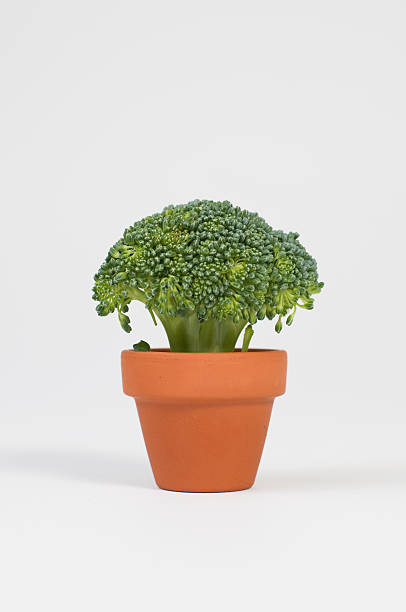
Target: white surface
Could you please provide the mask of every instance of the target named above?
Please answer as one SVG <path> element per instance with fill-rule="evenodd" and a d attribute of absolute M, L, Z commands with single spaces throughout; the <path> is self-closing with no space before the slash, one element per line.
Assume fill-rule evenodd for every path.
<path fill-rule="evenodd" d="M 404 269 L 406 94 L 404 75 L 406 6 L 401 2 L 204 2 L 3 2 L 0 7 L 1 133 L 0 148 L 2 223 L 0 498 L 0 608 L 8 612 L 36 611 L 231 610 L 324 611 L 405 610 L 406 471 L 404 391 Z M 253 346 L 286 347 L 289 357 L 287 396 L 277 399 L 256 487 L 248 492 L 212 495 L 177 494 L 158 491 L 152 480 L 133 403 L 121 393 L 119 351 L 142 337 L 156 346 L 166 343 L 162 330 L 154 329 L 142 306 L 132 309 L 137 322 L 131 338 L 123 334 L 115 318 L 98 319 L 90 299 L 91 277 L 123 229 L 141 216 L 196 197 L 228 200 L 262 214 L 274 227 L 300 232 L 303 243 L 316 258 L 326 287 L 313 312 L 300 312 L 293 326 L 277 336 L 266 322 L 257 326 Z"/>

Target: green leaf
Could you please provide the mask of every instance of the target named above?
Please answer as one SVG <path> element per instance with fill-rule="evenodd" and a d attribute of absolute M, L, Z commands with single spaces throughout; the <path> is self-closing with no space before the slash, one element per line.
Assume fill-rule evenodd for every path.
<path fill-rule="evenodd" d="M 134 352 L 135 351 L 142 352 L 147 352 L 151 351 L 150 346 L 146 341 L 142 340 L 137 343 L 133 345 Z"/>

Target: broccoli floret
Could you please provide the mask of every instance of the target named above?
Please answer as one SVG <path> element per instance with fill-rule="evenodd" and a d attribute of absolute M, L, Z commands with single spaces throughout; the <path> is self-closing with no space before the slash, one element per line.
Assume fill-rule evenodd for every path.
<path fill-rule="evenodd" d="M 245 326 L 254 324 L 259 320 L 277 318 L 275 330 L 280 333 L 284 316 L 288 325 L 292 324 L 297 307 L 313 309 L 313 294 L 319 293 L 323 285 L 318 279 L 316 262 L 299 242 L 297 233 L 285 233 L 270 226 L 257 214 L 235 207 L 228 201 L 220 202 L 196 200 L 184 205 L 168 206 L 161 213 L 146 217 L 125 230 L 123 237 L 112 247 L 96 275 L 93 298 L 99 302 L 96 309 L 99 315 L 104 316 L 117 310 L 120 323 L 125 331 L 131 332 L 128 305 L 134 299 L 144 303 L 155 321 L 155 316 L 160 319 L 166 331 L 172 351 L 187 352 L 222 352 L 233 351 L 239 336 Z M 252 327 L 247 337 L 252 338 Z"/>

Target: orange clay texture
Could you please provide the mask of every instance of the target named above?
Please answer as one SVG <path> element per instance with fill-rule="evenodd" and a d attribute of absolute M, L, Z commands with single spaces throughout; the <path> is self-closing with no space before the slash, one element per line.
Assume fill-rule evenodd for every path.
<path fill-rule="evenodd" d="M 249 489 L 254 483 L 262 453 L 274 400 L 278 396 L 284 393 L 286 384 L 287 353 L 281 350 L 253 350 L 246 353 L 175 353 L 164 350 L 141 352 L 126 350 L 122 352 L 122 372 L 124 392 L 135 399 L 146 446 L 156 483 L 162 489 L 190 492 L 219 492 Z"/>

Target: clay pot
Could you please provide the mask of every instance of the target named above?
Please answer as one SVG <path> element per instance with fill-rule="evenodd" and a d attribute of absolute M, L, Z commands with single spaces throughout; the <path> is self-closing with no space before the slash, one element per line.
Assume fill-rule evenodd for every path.
<path fill-rule="evenodd" d="M 274 399 L 285 392 L 287 352 L 279 350 L 252 350 L 245 353 L 238 351 L 230 353 L 178 353 L 161 350 L 142 352 L 127 350 L 122 352 L 122 372 L 124 393 L 135 398 L 148 455 L 157 485 L 162 489 L 190 492 L 218 492 L 248 489 L 253 485 L 262 453 Z"/>

